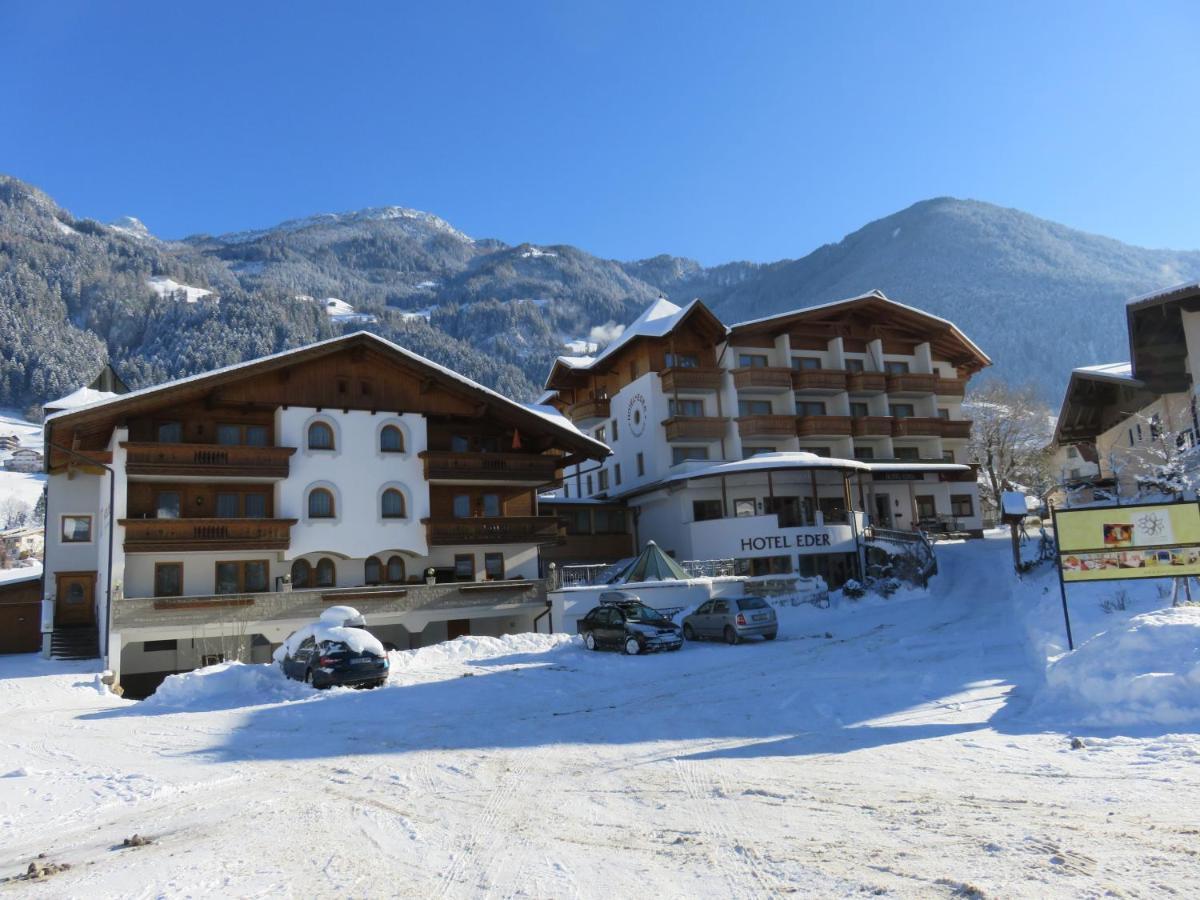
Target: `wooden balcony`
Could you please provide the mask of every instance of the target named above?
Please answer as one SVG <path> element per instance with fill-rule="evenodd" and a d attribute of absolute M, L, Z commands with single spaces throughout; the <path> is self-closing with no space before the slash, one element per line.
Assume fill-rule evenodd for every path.
<path fill-rule="evenodd" d="M 969 420 L 955 420 L 941 419 L 941 436 L 944 438 L 961 439 L 965 439 L 969 438 L 971 434 L 972 422 Z"/>
<path fill-rule="evenodd" d="M 285 519 L 164 518 L 160 519 L 123 519 L 118 521 L 125 529 L 124 549 L 128 552 L 143 552 L 273 550 L 287 549 L 290 541 L 290 528 L 297 520 Z"/>
<path fill-rule="evenodd" d="M 938 376 L 931 373 L 905 373 L 903 374 L 890 374 L 886 376 L 887 392 L 891 394 L 933 394 L 938 381 Z"/>
<path fill-rule="evenodd" d="M 941 396 L 952 396 L 961 397 L 965 395 L 967 379 L 959 378 L 951 378 L 937 377 L 935 385 L 935 393 Z"/>
<path fill-rule="evenodd" d="M 885 416 L 867 416 L 865 417 L 857 417 L 852 419 L 852 432 L 854 437 L 887 437 L 892 435 L 892 418 Z"/>
<path fill-rule="evenodd" d="M 537 486 L 554 482 L 560 478 L 559 468 L 562 463 L 561 457 L 530 453 L 498 453 L 423 451 L 418 455 L 424 460 L 426 481 L 455 483 L 476 482 L 522 484 Z"/>
<path fill-rule="evenodd" d="M 423 520 L 427 530 L 428 543 L 432 546 L 491 544 L 539 544 L 556 542 L 561 536 L 558 516 L 534 516 L 530 517 L 508 517 Z"/>
<path fill-rule="evenodd" d="M 735 386 L 738 391 L 774 393 L 790 391 L 792 386 L 792 371 L 786 368 L 778 367 L 745 367 L 732 370 Z"/>
<path fill-rule="evenodd" d="M 944 420 L 938 418 L 916 417 L 905 417 L 892 419 L 892 434 L 896 437 L 938 437 L 942 435 L 942 427 Z"/>
<path fill-rule="evenodd" d="M 127 451 L 126 471 L 129 475 L 200 476 L 218 478 L 237 477 L 287 478 L 290 458 L 296 452 L 295 448 L 209 444 L 125 442 L 120 445 Z"/>
<path fill-rule="evenodd" d="M 865 394 L 881 394 L 887 390 L 887 376 L 882 373 L 872 372 L 855 372 L 847 374 L 847 390 L 852 393 Z"/>
<path fill-rule="evenodd" d="M 728 419 L 723 417 L 672 417 L 661 422 L 666 431 L 666 437 L 667 441 L 684 440 L 719 440 L 724 436 Z"/>
<path fill-rule="evenodd" d="M 795 435 L 795 417 L 788 415 L 753 415 L 736 418 L 741 438 L 776 437 L 790 438 Z"/>
<path fill-rule="evenodd" d="M 667 394 L 678 392 L 701 392 L 716 391 L 721 388 L 724 371 L 720 368 L 682 367 L 664 368 L 660 373 L 662 390 Z"/>
<path fill-rule="evenodd" d="M 610 399 L 605 397 L 585 400 L 573 404 L 567 408 L 567 415 L 576 424 L 596 422 L 610 417 Z"/>
<path fill-rule="evenodd" d="M 852 419 L 848 416 L 800 416 L 795 419 L 795 434 L 800 437 L 837 437 L 850 436 L 852 432 Z"/>
<path fill-rule="evenodd" d="M 799 369 L 790 371 L 793 389 L 797 391 L 805 391 L 825 393 L 838 393 L 846 391 L 848 386 L 848 376 L 846 370 L 834 369 Z"/>

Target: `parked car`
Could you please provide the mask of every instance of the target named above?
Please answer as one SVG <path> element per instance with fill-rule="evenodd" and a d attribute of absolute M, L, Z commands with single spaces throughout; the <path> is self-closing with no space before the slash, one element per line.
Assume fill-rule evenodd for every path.
<path fill-rule="evenodd" d="M 766 640 L 774 640 L 778 632 L 778 624 L 775 611 L 764 599 L 757 597 L 739 597 L 735 598 L 718 598 L 707 601 L 683 619 L 683 634 L 686 640 L 696 640 L 705 638 L 722 639 L 732 645 L 749 636 L 760 635 Z"/>
<path fill-rule="evenodd" d="M 629 655 L 661 651 L 676 651 L 682 647 L 683 639 L 678 626 L 661 612 L 646 605 L 635 595 L 627 592 L 613 591 L 600 595 L 600 605 L 587 613 L 578 623 L 577 627 L 588 650 L 618 649 Z"/>
<path fill-rule="evenodd" d="M 293 632 L 277 650 L 274 657 L 287 677 L 308 683 L 319 689 L 335 686 L 378 687 L 387 681 L 389 664 L 386 651 L 382 643 L 367 631 L 364 618 L 353 607 L 339 606 L 326 609 L 319 619 Z"/>

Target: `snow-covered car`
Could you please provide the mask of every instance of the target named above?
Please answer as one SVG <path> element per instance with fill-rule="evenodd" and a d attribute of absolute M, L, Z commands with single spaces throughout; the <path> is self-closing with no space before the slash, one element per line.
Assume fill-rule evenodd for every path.
<path fill-rule="evenodd" d="M 668 650 L 675 651 L 682 647 L 683 639 L 678 626 L 661 612 L 645 605 L 637 596 L 626 592 L 610 592 L 609 596 L 600 597 L 600 605 L 590 611 L 578 622 L 577 627 L 588 650 L 619 649 L 629 655 Z"/>
<path fill-rule="evenodd" d="M 766 601 L 759 597 L 714 598 L 700 605 L 694 612 L 683 619 L 683 635 L 688 640 L 707 638 L 722 639 L 733 645 L 750 635 L 760 635 L 766 640 L 774 640 L 778 632 L 778 623 L 775 611 Z"/>
<path fill-rule="evenodd" d="M 363 616 L 351 606 L 335 606 L 323 611 L 319 619 L 293 632 L 275 652 L 274 658 L 286 676 L 321 689 L 333 686 L 350 686 L 373 687 L 382 686 L 387 679 L 389 665 L 387 653 L 382 643 L 367 630 Z"/>

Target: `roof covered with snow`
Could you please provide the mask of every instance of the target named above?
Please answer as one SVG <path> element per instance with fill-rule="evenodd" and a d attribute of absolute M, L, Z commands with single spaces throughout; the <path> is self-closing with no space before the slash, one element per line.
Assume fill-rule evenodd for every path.
<path fill-rule="evenodd" d="M 1081 367 L 1071 370 L 1087 377 L 1097 377 L 1114 379 L 1133 380 L 1132 364 L 1128 362 L 1120 362 Z"/>
<path fill-rule="evenodd" d="M 44 404 L 44 409 L 57 412 L 75 409 L 95 404 L 122 395 L 112 392 L 97 390 L 87 387 L 81 387 L 66 396 Z"/>

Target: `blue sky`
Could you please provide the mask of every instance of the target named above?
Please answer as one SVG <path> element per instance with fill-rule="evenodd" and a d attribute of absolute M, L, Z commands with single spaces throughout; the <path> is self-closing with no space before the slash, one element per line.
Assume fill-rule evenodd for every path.
<path fill-rule="evenodd" d="M 163 237 L 257 227 L 316 212 L 395 204 L 435 211 L 473 236 L 574 244 L 604 256 L 635 259 L 664 251 L 712 262 L 798 256 L 918 200 L 942 194 L 982 199 L 1146 246 L 1200 249 L 1200 115 L 1200 4 L 1191 3 L 573 3 L 56 3 L 0 3 L 0 170 L 39 185 L 75 214 L 105 220 L 132 213 Z"/>

